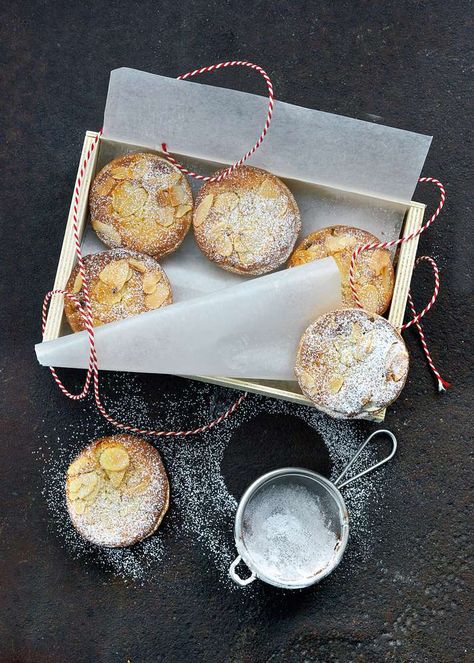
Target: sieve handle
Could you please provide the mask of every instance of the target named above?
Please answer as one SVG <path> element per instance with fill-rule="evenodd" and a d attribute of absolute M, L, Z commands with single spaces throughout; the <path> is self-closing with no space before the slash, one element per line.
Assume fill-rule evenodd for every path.
<path fill-rule="evenodd" d="M 236 583 L 241 586 L 246 586 L 252 582 L 256 579 L 256 575 L 253 571 L 249 577 L 244 579 L 239 576 L 236 571 L 236 568 L 242 560 L 241 556 L 239 554 L 236 559 L 232 563 L 229 568 L 229 574 L 232 579 Z"/>
<path fill-rule="evenodd" d="M 395 455 L 397 447 L 397 440 L 393 433 L 387 430 L 382 429 L 374 432 L 370 435 L 360 447 L 356 453 L 338 477 L 333 483 L 339 488 L 341 488 L 345 486 L 366 474 L 374 470 L 389 461 Z M 377 436 L 382 434 L 388 435 L 391 438 L 392 444 L 391 452 L 384 458 L 380 461 L 352 477 L 340 483 L 341 480 L 352 466 L 368 443 L 376 436 Z"/>

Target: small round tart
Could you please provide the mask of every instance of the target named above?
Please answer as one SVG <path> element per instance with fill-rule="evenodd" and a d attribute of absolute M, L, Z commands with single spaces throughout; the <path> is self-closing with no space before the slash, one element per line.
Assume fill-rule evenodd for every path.
<path fill-rule="evenodd" d="M 294 246 L 301 227 L 300 214 L 296 203 L 291 193 L 284 183 L 272 174 L 258 168 L 242 166 L 221 181 L 208 182 L 199 191 L 193 216 L 194 233 L 198 246 L 207 257 L 225 270 L 245 275 L 260 275 L 273 271 L 286 261 Z"/>
<path fill-rule="evenodd" d="M 168 305 L 172 302 L 172 292 L 170 283 L 164 271 L 156 260 L 149 256 L 121 249 L 116 249 L 95 254 L 88 255 L 83 258 L 84 266 L 88 277 L 89 293 L 92 307 L 93 325 L 97 326 Z M 74 333 L 85 329 L 83 318 L 72 301 L 65 299 L 64 309 L 68 321 Z M 83 284 L 78 265 L 73 269 L 67 284 L 67 290 L 77 296 L 82 303 L 84 293 Z"/>
<path fill-rule="evenodd" d="M 386 319 L 359 309 L 340 309 L 323 315 L 307 328 L 301 339 L 297 353 L 295 373 L 302 391 L 319 409 L 336 418 L 352 419 L 363 418 L 369 413 L 374 413 L 386 407 L 398 397 L 405 384 L 409 365 L 408 353 L 404 342 L 400 335 Z"/>
<path fill-rule="evenodd" d="M 288 266 L 292 267 L 330 256 L 334 258 L 340 271 L 343 305 L 348 307 L 356 305 L 349 281 L 349 272 L 352 255 L 357 246 L 380 241 L 369 232 L 356 228 L 340 225 L 320 229 L 308 235 L 294 251 L 289 260 Z M 376 249 L 362 252 L 356 260 L 355 281 L 359 298 L 365 309 L 370 312 L 380 314 L 384 313 L 391 300 L 394 284 L 394 272 L 389 251 L 385 249 Z"/>
<path fill-rule="evenodd" d="M 110 248 L 123 247 L 160 258 L 176 250 L 183 240 L 191 225 L 193 202 L 191 189 L 186 179 L 176 167 L 164 159 L 149 153 L 134 153 L 117 158 L 106 165 L 97 175 L 92 185 L 89 200 L 92 226 L 101 240 Z"/>
<path fill-rule="evenodd" d="M 122 434 L 98 439 L 86 447 L 69 466 L 66 477 L 66 499 L 68 511 L 73 525 L 84 538 L 97 545 L 108 547 L 122 547 L 129 546 L 153 534 L 161 523 L 169 504 L 169 484 L 167 475 L 158 451 L 145 440 L 127 435 Z"/>

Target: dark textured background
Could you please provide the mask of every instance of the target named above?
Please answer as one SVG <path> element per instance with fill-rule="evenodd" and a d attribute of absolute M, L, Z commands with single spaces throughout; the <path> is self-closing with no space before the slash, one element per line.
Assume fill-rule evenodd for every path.
<path fill-rule="evenodd" d="M 469 179 L 472 156 L 469 131 L 472 102 L 470 70 L 470 1 L 318 2 L 116 2 L 27 2 L 6 4 L 1 22 L 2 42 L 1 94 L 3 131 L 1 205 L 0 317 L 1 323 L 0 638 L 0 662 L 131 661 L 135 663 L 159 661 L 467 661 L 472 659 L 468 612 L 469 486 L 473 479 L 468 464 L 472 386 L 470 297 L 472 293 L 472 183 Z M 70 557 L 51 528 L 50 515 L 41 494 L 44 479 L 34 451 L 42 434 L 73 420 L 81 421 L 82 406 L 66 402 L 35 358 L 32 345 L 40 339 L 39 318 L 43 293 L 52 286 L 84 130 L 100 128 L 110 69 L 125 65 L 172 76 L 196 67 L 231 58 L 251 59 L 271 73 L 279 99 L 363 119 L 378 117 L 388 125 L 435 135 L 424 173 L 443 179 L 449 199 L 440 223 L 421 240 L 420 251 L 438 257 L 443 276 L 439 302 L 426 320 L 426 332 L 442 373 L 456 384 L 451 392 L 438 397 L 414 334 L 406 334 L 414 360 L 409 382 L 396 408 L 387 416 L 387 424 L 402 440 L 397 462 L 385 470 L 387 488 L 378 537 L 368 561 L 358 573 L 337 572 L 318 588 L 289 595 L 268 588 L 249 599 L 218 584 L 198 548 L 167 542 L 179 563 L 165 574 L 160 584 L 134 588 Z M 293 462 L 290 428 L 267 413 L 257 421 L 257 440 L 271 445 L 280 464 Z M 246 71 L 207 76 L 205 81 L 261 93 L 261 80 Z M 238 433 L 226 460 L 234 487 L 242 487 L 253 476 L 242 459 Z M 185 383 L 176 378 L 143 377 L 144 389 L 179 393 Z M 431 294 L 431 278 L 421 267 L 413 285 L 416 302 L 422 302 Z M 245 444 L 250 462 L 265 470 L 266 449 Z M 210 389 L 211 402 L 227 403 L 231 392 Z M 429 189 L 418 188 L 415 199 L 432 203 Z M 190 411 L 189 422 L 208 412 Z M 72 372 L 65 372 L 70 383 L 80 379 Z"/>

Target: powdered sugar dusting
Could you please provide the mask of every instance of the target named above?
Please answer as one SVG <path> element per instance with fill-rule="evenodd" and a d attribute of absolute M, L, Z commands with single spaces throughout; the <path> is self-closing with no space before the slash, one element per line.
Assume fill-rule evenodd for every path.
<path fill-rule="evenodd" d="M 274 270 L 287 260 L 294 245 L 301 226 L 300 215 L 295 201 L 289 189 L 276 177 L 259 169 L 242 166 L 222 181 L 205 184 L 199 192 L 196 202 L 196 209 L 194 226 L 196 239 L 200 247 L 209 258 L 227 270 L 245 274 L 259 275 Z M 195 219 L 199 214 L 199 204 L 207 197 L 212 195 L 213 204 L 204 221 L 198 224 Z"/>
<path fill-rule="evenodd" d="M 130 153 L 119 157 L 108 163 L 97 175 L 92 185 L 90 195 L 90 205 L 92 224 L 101 239 L 108 245 L 114 247 L 122 245 L 134 250 L 158 257 L 162 257 L 173 251 L 179 246 L 190 227 L 193 201 L 190 185 L 177 168 L 166 160 L 152 153 Z M 112 235 L 107 231 L 107 227 L 112 229 Z"/>
<path fill-rule="evenodd" d="M 359 309 L 344 309 L 327 313 L 316 320 L 304 333 L 298 350 L 295 371 L 302 390 L 319 408 L 335 417 L 363 418 L 368 412 L 376 412 L 385 407 L 398 397 L 405 383 L 408 370 L 408 353 L 402 338 L 387 320 Z"/>
<path fill-rule="evenodd" d="M 44 438 L 36 454 L 44 480 L 43 494 L 49 509 L 51 526 L 69 554 L 88 565 L 98 566 L 116 577 L 137 583 L 159 582 L 177 559 L 183 544 L 193 546 L 197 554 L 204 556 L 209 574 L 213 580 L 217 579 L 229 589 L 235 586 L 228 577 L 228 567 L 236 555 L 233 537 L 233 523 L 239 495 L 231 495 L 221 472 L 222 459 L 236 432 L 242 424 L 251 423 L 258 415 L 289 415 L 299 417 L 319 435 L 328 449 L 333 466 L 332 479 L 336 477 L 364 439 L 359 424 L 331 419 L 314 409 L 253 395 L 249 396 L 237 413 L 207 434 L 185 440 L 151 441 L 159 449 L 171 483 L 170 508 L 157 532 L 147 539 L 130 548 L 118 549 L 101 548 L 88 543 L 74 530 L 67 514 L 64 491 L 64 476 L 68 465 L 81 449 L 93 439 L 113 432 L 95 411 L 93 403 L 82 404 L 80 421 L 57 423 L 56 414 L 44 422 L 45 429 Z M 109 405 L 115 416 L 143 426 L 156 425 L 157 421 L 171 429 L 213 418 L 228 404 L 234 392 L 208 385 L 182 384 L 178 392 L 151 398 L 141 378 L 125 374 L 108 374 L 101 379 L 107 383 L 104 392 L 111 395 L 116 406 Z M 382 487 L 383 469 L 343 489 L 349 511 L 351 531 L 348 547 L 337 574 L 354 573 L 358 564 L 370 554 L 372 542 L 372 521 Z M 369 444 L 360 460 L 361 465 L 374 461 L 377 452 Z M 289 447 L 287 465 L 295 460 Z"/>
<path fill-rule="evenodd" d="M 168 480 L 159 455 L 155 448 L 143 440 L 121 434 L 102 439 L 89 446 L 78 456 L 79 462 L 87 463 L 88 477 L 92 473 L 97 479 L 97 490 L 95 496 L 82 513 L 77 513 L 75 506 L 77 496 L 68 491 L 67 498 L 68 509 L 77 528 L 89 541 L 106 546 L 118 546 L 127 545 L 153 532 L 167 508 L 169 493 Z M 129 463 L 125 475 L 117 488 L 112 484 L 98 461 L 98 449 L 107 447 L 115 442 L 128 453 Z M 67 482 L 70 489 L 71 478 Z M 79 499 L 80 505 L 85 504 Z"/>
<path fill-rule="evenodd" d="M 164 291 L 162 307 L 172 303 L 172 288 L 166 273 L 155 259 L 147 255 L 119 248 L 83 256 L 84 267 L 87 274 L 94 326 L 126 318 L 150 310 L 144 290 L 144 279 L 146 275 L 156 275 L 156 281 Z M 116 291 L 111 288 L 105 294 L 109 296 L 101 299 L 96 287 L 105 285 L 100 282 L 99 276 L 104 268 L 112 262 L 127 261 L 129 265 L 129 276 L 117 296 L 117 301 L 110 300 L 110 296 Z M 76 306 L 67 299 L 65 303 L 65 312 L 72 328 L 76 331 L 86 328 L 84 322 Z M 79 268 L 76 263 L 68 280 L 66 288 L 72 293 L 76 277 L 79 273 Z M 83 283 L 80 290 L 75 293 L 79 300 L 84 299 Z M 133 261 L 140 264 L 140 271 L 133 267 Z"/>

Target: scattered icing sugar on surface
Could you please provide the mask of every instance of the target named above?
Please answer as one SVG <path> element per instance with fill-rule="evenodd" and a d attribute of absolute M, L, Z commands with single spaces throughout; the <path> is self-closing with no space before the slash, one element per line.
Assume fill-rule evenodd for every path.
<path fill-rule="evenodd" d="M 115 549 L 98 547 L 86 542 L 76 531 L 68 518 L 64 489 L 65 473 L 70 462 L 93 439 L 114 433 L 95 410 L 92 402 L 82 403 L 80 421 L 59 420 L 56 411 L 43 421 L 44 431 L 41 443 L 35 453 L 43 479 L 43 493 L 50 515 L 50 526 L 68 554 L 88 566 L 99 567 L 110 576 L 137 584 L 162 582 L 168 568 L 173 567 L 181 545 L 192 546 L 204 559 L 208 575 L 230 589 L 241 591 L 229 578 L 227 569 L 237 554 L 233 537 L 234 518 L 240 495 L 231 495 L 221 471 L 223 457 L 241 426 L 252 423 L 258 416 L 287 415 L 301 419 L 323 440 L 332 462 L 332 481 L 336 478 L 365 438 L 360 423 L 334 420 L 312 408 L 250 394 L 244 403 L 234 415 L 205 435 L 179 440 L 150 440 L 159 450 L 170 480 L 171 487 L 169 511 L 155 534 L 130 548 Z M 140 426 L 156 426 L 159 421 L 168 429 L 177 429 L 212 419 L 226 408 L 236 392 L 213 386 L 184 383 L 176 393 L 162 394 L 150 398 L 148 386 L 143 386 L 140 376 L 110 373 L 102 376 L 108 409 L 118 418 Z M 370 554 L 374 538 L 372 526 L 376 519 L 379 499 L 383 494 L 383 469 L 343 489 L 350 520 L 349 543 L 337 573 L 351 575 Z M 368 444 L 354 470 L 373 462 L 377 456 L 376 450 Z M 291 465 L 294 458 L 289 447 L 287 462 L 281 464 Z M 244 592 L 256 591 L 257 583 L 252 583 Z M 249 475 L 249 482 L 255 478 Z"/>
<path fill-rule="evenodd" d="M 328 567 L 333 559 L 338 538 L 327 522 L 323 501 L 307 488 L 289 480 L 286 484 L 279 481 L 268 486 L 263 486 L 250 501 L 244 513 L 242 539 L 245 547 L 257 569 L 269 578 L 284 582 L 303 584 L 314 578 Z"/>

